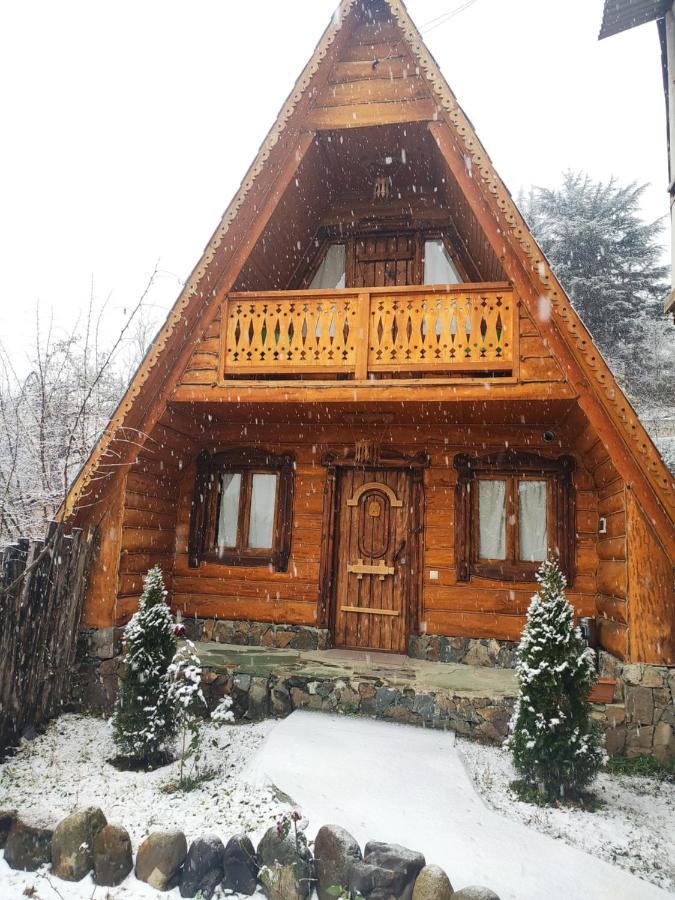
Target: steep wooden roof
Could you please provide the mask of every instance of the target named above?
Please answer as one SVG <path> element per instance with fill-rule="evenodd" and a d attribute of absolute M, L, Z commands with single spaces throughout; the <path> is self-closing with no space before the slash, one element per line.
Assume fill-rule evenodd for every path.
<path fill-rule="evenodd" d="M 348 41 L 359 17 L 384 13 L 390 16 L 428 87 L 428 98 L 407 101 L 416 121 L 425 121 L 450 171 L 459 184 L 499 258 L 509 262 L 509 275 L 523 301 L 537 317 L 542 331 L 579 398 L 579 404 L 612 454 L 614 463 L 627 484 L 635 489 L 671 558 L 675 560 L 675 482 L 574 309 L 500 179 L 477 136 L 400 0 L 343 0 L 301 74 L 237 192 L 106 429 L 69 491 L 65 513 L 88 508 L 104 497 L 122 462 L 132 459 L 139 434 L 147 434 L 165 406 L 176 376 L 185 366 L 195 342 L 217 312 L 217 299 L 231 289 L 252 247 L 313 141 L 315 131 L 327 126 L 313 107 L 340 49 Z M 367 117 L 375 104 L 364 103 L 360 114 Z M 346 121 L 344 127 L 371 122 Z M 400 122 L 409 114 L 402 108 Z"/>

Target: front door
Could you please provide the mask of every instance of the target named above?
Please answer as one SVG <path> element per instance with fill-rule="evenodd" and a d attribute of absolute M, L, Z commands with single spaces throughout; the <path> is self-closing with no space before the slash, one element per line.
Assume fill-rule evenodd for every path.
<path fill-rule="evenodd" d="M 420 283 L 421 265 L 421 247 L 419 235 L 415 233 L 372 236 L 355 239 L 353 246 L 354 259 L 353 276 L 353 283 L 347 287 L 381 287 L 402 286 Z"/>
<path fill-rule="evenodd" d="M 337 498 L 338 502 L 334 607 L 334 643 L 339 647 L 406 653 L 408 598 L 414 582 L 410 568 L 411 477 L 409 470 L 366 468 L 341 469 Z"/>

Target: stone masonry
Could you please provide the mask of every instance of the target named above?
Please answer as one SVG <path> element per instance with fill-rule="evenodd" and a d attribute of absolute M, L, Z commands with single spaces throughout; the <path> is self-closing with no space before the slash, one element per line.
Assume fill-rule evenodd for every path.
<path fill-rule="evenodd" d="M 664 764 L 675 764 L 675 667 L 662 667 L 642 664 L 624 664 L 606 652 L 600 651 L 600 675 L 616 680 L 614 703 L 595 707 L 594 714 L 601 722 L 606 731 L 606 744 L 609 754 L 623 754 L 629 757 L 652 755 Z"/>

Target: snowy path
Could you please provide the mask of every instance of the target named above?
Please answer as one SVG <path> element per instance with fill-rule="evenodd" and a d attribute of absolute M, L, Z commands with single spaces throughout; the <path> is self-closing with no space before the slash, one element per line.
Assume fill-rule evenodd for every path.
<path fill-rule="evenodd" d="M 503 900 L 664 900 L 673 895 L 584 852 L 489 811 L 475 791 L 465 771 L 452 734 L 363 719 L 329 716 L 324 713 L 296 712 L 273 728 L 244 774 L 255 784 L 268 778 L 297 802 L 310 822 L 308 832 L 312 838 L 322 824 L 337 823 L 348 829 L 362 845 L 368 840 L 392 841 L 423 852 L 428 862 L 444 866 L 456 890 L 469 884 L 483 884 L 496 890 Z"/>

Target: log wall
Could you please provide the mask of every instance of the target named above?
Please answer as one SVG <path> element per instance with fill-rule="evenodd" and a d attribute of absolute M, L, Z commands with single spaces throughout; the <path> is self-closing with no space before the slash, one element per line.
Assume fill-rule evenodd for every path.
<path fill-rule="evenodd" d="M 241 427 L 216 425 L 209 429 L 208 440 L 195 442 L 193 460 L 202 447 L 211 451 L 234 444 L 260 446 L 277 453 L 292 452 L 296 458 L 294 517 L 291 556 L 288 572 L 271 572 L 266 568 L 202 564 L 197 571 L 188 567 L 187 545 L 194 476 L 194 462 L 185 468 L 178 490 L 175 557 L 170 578 L 174 606 L 187 615 L 314 625 L 317 621 L 323 497 L 326 470 L 319 462 L 324 451 L 339 450 L 363 436 L 363 429 L 343 426 L 300 426 L 272 425 L 247 429 L 244 442 Z M 425 510 L 424 550 L 421 606 L 423 627 L 430 633 L 517 639 L 524 623 L 524 615 L 536 583 L 515 584 L 474 577 L 469 584 L 457 582 L 454 555 L 454 455 L 466 451 L 467 434 L 482 452 L 503 450 L 505 446 L 555 455 L 572 452 L 571 448 L 543 443 L 541 428 L 475 425 L 470 427 L 401 425 L 369 428 L 373 439 L 411 454 L 425 448 L 433 461 L 424 478 Z M 596 542 L 597 498 L 590 475 L 579 458 L 574 478 L 577 492 L 577 575 L 569 596 L 579 615 L 594 615 L 598 561 Z M 125 621 L 134 605 L 141 581 L 130 578 L 128 561 L 122 564 L 117 620 Z M 139 568 L 148 561 L 147 543 L 158 538 L 144 533 L 143 551 L 126 549 L 126 556 L 135 559 Z M 167 535 L 160 540 L 163 551 L 170 542 Z M 432 580 L 431 569 L 439 574 Z"/>

